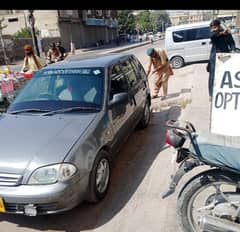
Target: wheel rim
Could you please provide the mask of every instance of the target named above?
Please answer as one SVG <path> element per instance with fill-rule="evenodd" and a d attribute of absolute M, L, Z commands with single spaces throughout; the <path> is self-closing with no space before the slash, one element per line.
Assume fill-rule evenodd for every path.
<path fill-rule="evenodd" d="M 174 68 L 179 68 L 183 66 L 183 61 L 181 57 L 176 57 L 172 60 L 172 64 Z"/>
<path fill-rule="evenodd" d="M 230 186 L 234 188 L 233 192 L 235 192 L 235 190 L 236 186 L 232 183 L 222 182 L 218 181 L 220 182 L 215 182 L 214 185 L 212 183 L 204 186 L 194 193 L 190 199 L 187 208 L 187 216 L 189 224 L 191 228 L 191 231 L 195 232 L 199 232 L 201 231 L 198 225 L 198 221 L 200 216 L 206 215 L 210 214 L 211 210 L 206 208 L 207 209 L 200 210 L 203 212 L 197 212 L 199 209 L 204 207 L 210 204 L 211 203 L 207 204 L 207 200 L 205 200 L 204 195 L 205 194 L 208 200 L 209 193 L 210 195 L 209 191 L 212 189 L 217 194 L 216 186 L 220 186 L 217 188 L 222 190 L 222 192 L 226 191 L 229 192 Z M 197 202 L 200 206 L 194 206 L 195 202 Z M 201 204 L 201 202 L 205 202 L 202 205 Z M 209 190 L 207 189 L 212 188 Z"/>
<path fill-rule="evenodd" d="M 107 189 L 109 180 L 110 169 L 109 168 L 109 163 L 107 159 L 105 158 L 103 159 L 101 159 L 97 167 L 96 176 L 96 188 L 99 193 L 103 193 Z"/>

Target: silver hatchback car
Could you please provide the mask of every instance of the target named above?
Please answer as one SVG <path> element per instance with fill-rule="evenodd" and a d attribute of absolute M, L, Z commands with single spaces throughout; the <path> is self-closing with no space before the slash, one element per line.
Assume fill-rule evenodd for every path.
<path fill-rule="evenodd" d="M 105 56 L 73 61 L 65 61 L 47 66 L 35 74 L 9 107 L 7 111 L 0 116 L 0 129 L 1 133 L 0 146 L 0 212 L 22 214 L 33 216 L 60 212 L 71 209 L 83 201 L 98 202 L 106 195 L 109 186 L 111 173 L 111 159 L 122 143 L 137 125 L 144 129 L 148 124 L 150 119 L 150 91 L 145 72 L 141 64 L 133 54 L 125 55 L 114 54 Z"/>

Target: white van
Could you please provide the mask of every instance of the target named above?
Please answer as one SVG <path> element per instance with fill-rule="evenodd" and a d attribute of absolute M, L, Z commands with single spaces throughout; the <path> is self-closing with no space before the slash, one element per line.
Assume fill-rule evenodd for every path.
<path fill-rule="evenodd" d="M 204 61 L 209 59 L 211 47 L 210 38 L 210 21 L 205 21 L 207 22 L 203 22 L 174 26 L 166 28 L 165 39 L 165 49 L 173 68 L 178 68 L 182 67 L 186 63 L 200 61 Z"/>

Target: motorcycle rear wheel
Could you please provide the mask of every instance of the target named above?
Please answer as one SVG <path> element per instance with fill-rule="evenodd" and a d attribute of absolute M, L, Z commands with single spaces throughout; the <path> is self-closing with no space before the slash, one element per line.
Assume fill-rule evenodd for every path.
<path fill-rule="evenodd" d="M 235 192 L 236 194 L 237 188 L 237 182 L 240 180 L 237 177 L 237 175 L 227 171 L 222 171 L 218 169 L 214 169 L 212 170 L 206 171 L 195 176 L 185 184 L 178 197 L 177 208 L 177 216 L 178 222 L 181 227 L 182 231 L 187 232 L 197 232 L 201 231 L 198 225 L 198 219 L 199 217 L 210 213 L 210 210 L 206 210 L 203 212 L 198 212 L 199 209 L 208 205 L 213 202 L 208 202 L 209 199 L 213 198 L 209 196 L 214 196 L 214 190 L 216 195 L 219 188 L 223 192 Z M 213 190 L 213 192 L 210 191 Z"/>

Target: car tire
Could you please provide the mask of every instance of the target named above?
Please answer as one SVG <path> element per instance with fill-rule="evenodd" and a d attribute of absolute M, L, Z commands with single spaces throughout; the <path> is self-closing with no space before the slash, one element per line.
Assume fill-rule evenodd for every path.
<path fill-rule="evenodd" d="M 138 125 L 139 128 L 141 129 L 145 129 L 148 125 L 150 121 L 151 112 L 150 107 L 149 101 L 147 100 L 145 105 L 142 117 Z"/>
<path fill-rule="evenodd" d="M 184 66 L 184 59 L 183 58 L 179 56 L 176 56 L 172 58 L 170 64 L 171 62 L 172 67 L 176 69 L 180 68 Z"/>
<path fill-rule="evenodd" d="M 103 199 L 107 193 L 109 187 L 111 172 L 111 166 L 110 162 L 109 155 L 106 151 L 102 150 L 101 150 L 97 156 L 95 160 L 90 174 L 89 185 L 89 194 L 88 201 L 92 203 L 96 203 Z"/>

